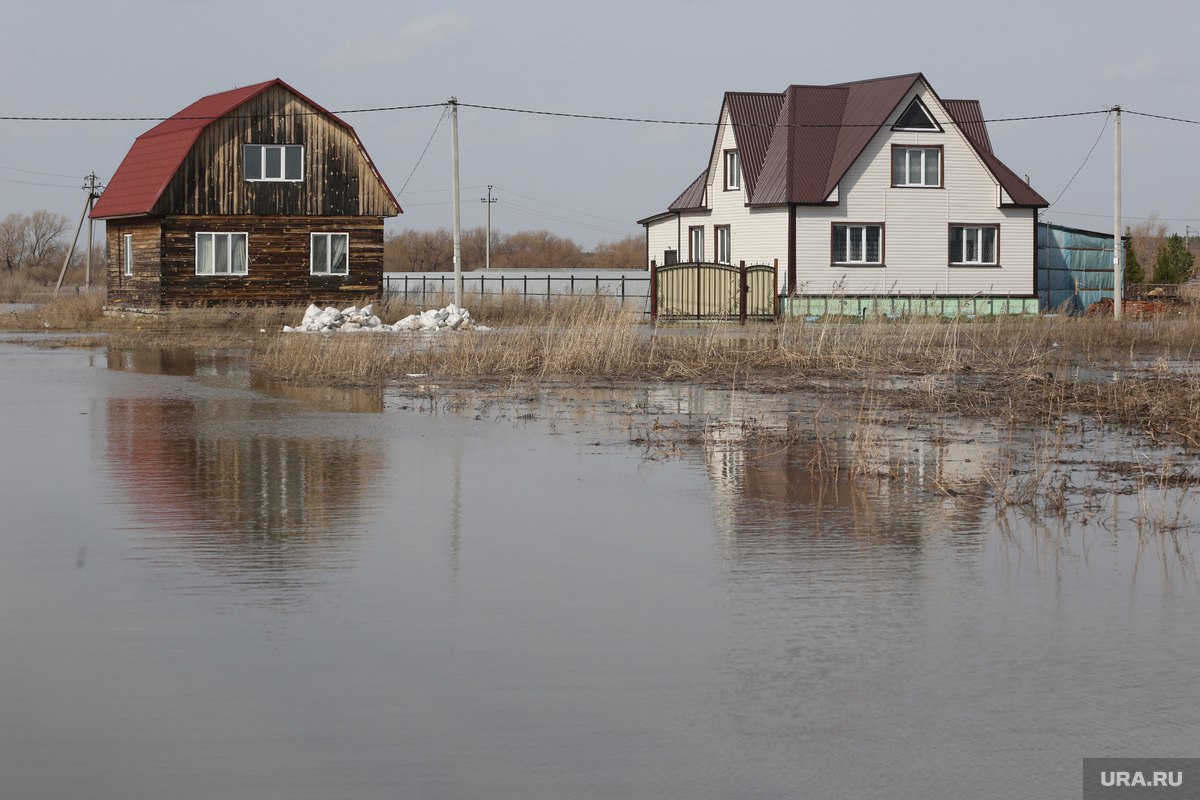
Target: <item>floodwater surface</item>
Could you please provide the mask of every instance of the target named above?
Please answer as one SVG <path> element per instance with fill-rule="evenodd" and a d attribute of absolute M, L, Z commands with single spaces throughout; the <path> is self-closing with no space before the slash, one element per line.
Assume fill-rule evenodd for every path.
<path fill-rule="evenodd" d="M 145 350 L 110 352 L 0 345 L 0 796 L 19 798 L 522 798 L 1034 798 L 1078 796 L 1085 756 L 1200 757 L 1200 624 L 1191 530 L 1150 538 L 1133 533 L 1115 503 L 1071 524 L 997 518 L 989 502 L 929 489 L 975 482 L 1004 441 L 994 431 L 863 429 L 845 454 L 815 449 L 809 464 L 738 434 L 746 414 L 820 423 L 820 409 L 773 397 L 748 410 L 736 393 L 659 386 L 565 399 L 516 391 L 444 393 L 422 382 L 386 390 L 307 388 L 273 384 L 221 353 Z M 701 416 L 703 438 L 671 437 L 672 425 Z M 871 481 L 870 474 L 904 451 L 901 477 Z"/>

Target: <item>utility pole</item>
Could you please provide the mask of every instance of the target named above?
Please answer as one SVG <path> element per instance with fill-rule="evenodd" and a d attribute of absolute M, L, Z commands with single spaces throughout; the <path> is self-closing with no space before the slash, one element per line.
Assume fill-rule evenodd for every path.
<path fill-rule="evenodd" d="M 490 269 L 490 249 L 491 227 L 491 205 L 498 202 L 498 198 L 492 198 L 492 192 L 493 186 L 488 184 L 488 194 L 486 198 L 481 198 L 481 202 L 486 203 L 486 231 L 485 254 L 485 269 Z"/>
<path fill-rule="evenodd" d="M 453 236 L 454 298 L 455 305 L 461 308 L 462 302 L 461 239 L 460 176 L 459 168 L 458 105 L 456 96 L 449 99 L 451 124 L 452 176 Z"/>
<path fill-rule="evenodd" d="M 85 177 L 83 187 L 88 193 L 78 225 L 70 247 L 66 255 L 55 286 L 55 295 L 59 292 L 69 265 L 74 253 L 85 218 L 89 220 L 89 228 L 86 284 L 90 289 L 90 271 L 92 240 L 92 230 L 89 215 L 95 200 L 99 197 L 99 192 L 103 187 L 99 183 L 95 174 L 92 173 Z"/>
<path fill-rule="evenodd" d="M 94 222 L 90 216 L 90 211 L 95 199 L 99 197 L 97 190 L 97 178 L 93 171 L 85 180 L 84 188 L 88 190 L 89 197 L 88 210 L 88 231 L 85 276 L 85 287 L 90 290 L 91 286 L 91 269 L 92 263 L 93 241 Z"/>
<path fill-rule="evenodd" d="M 1120 319 L 1122 310 L 1122 294 L 1124 277 L 1122 263 L 1121 196 L 1121 108 L 1118 104 L 1111 109 L 1115 114 L 1114 139 L 1114 216 L 1113 221 L 1114 241 L 1113 256 L 1114 290 L 1113 294 L 1114 304 L 1114 319 Z"/>

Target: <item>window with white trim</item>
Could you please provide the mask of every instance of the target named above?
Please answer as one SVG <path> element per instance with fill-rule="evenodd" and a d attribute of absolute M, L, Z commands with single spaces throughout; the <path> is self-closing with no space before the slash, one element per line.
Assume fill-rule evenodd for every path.
<path fill-rule="evenodd" d="M 724 152 L 724 168 L 725 190 L 737 190 L 741 188 L 741 181 L 740 158 L 737 150 L 728 150 Z"/>
<path fill-rule="evenodd" d="M 248 235 L 244 233 L 196 233 L 196 243 L 195 262 L 197 275 L 246 275 L 248 270 Z"/>
<path fill-rule="evenodd" d="M 956 226 L 950 226 L 950 248 L 949 261 L 951 265 L 992 266 L 998 264 L 998 226 L 992 225 L 970 226 Z"/>
<path fill-rule="evenodd" d="M 849 224 L 833 224 L 832 264 L 856 264 L 879 265 L 883 264 L 883 224 L 869 224 L 849 223 Z"/>
<path fill-rule="evenodd" d="M 696 227 L 689 227 L 689 262 L 694 263 L 704 262 L 704 229 L 701 225 Z"/>
<path fill-rule="evenodd" d="M 129 277 L 133 275 L 133 238 L 132 234 L 123 234 L 123 275 Z"/>
<path fill-rule="evenodd" d="M 349 237 L 348 233 L 312 233 L 310 237 L 311 247 L 310 273 L 314 275 L 348 275 L 348 265 Z"/>
<path fill-rule="evenodd" d="M 897 187 L 940 187 L 942 183 L 941 159 L 942 147 L 922 147 L 892 146 L 892 186 Z"/>
<path fill-rule="evenodd" d="M 243 149 L 243 164 L 245 181 L 303 181 L 303 145 L 272 145 L 246 144 Z"/>
<path fill-rule="evenodd" d="M 715 226 L 716 262 L 720 264 L 731 264 L 731 228 L 727 225 Z"/>

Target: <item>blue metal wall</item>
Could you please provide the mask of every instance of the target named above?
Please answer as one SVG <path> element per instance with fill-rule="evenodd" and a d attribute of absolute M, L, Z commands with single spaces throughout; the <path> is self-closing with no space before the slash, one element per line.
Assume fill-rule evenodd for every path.
<path fill-rule="evenodd" d="M 1113 235 L 1038 222 L 1037 228 L 1037 281 L 1040 307 L 1043 312 L 1084 313 L 1091 304 L 1113 294 Z"/>

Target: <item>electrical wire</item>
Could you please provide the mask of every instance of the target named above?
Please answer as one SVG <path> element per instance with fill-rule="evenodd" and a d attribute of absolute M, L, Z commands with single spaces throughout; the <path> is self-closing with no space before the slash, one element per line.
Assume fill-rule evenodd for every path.
<path fill-rule="evenodd" d="M 396 195 L 397 199 L 402 195 L 409 182 L 427 153 L 430 146 L 449 110 L 448 105 L 439 117 L 433 131 L 419 157 Z"/>
<path fill-rule="evenodd" d="M 1053 202 L 1051 202 L 1049 207 L 1053 207 L 1061 198 L 1066 192 L 1070 186 L 1086 165 L 1092 154 L 1095 150 L 1107 128 L 1110 116 L 1106 114 L 1102 128 L 1085 157 L 1079 168 L 1075 172 Z"/>
<path fill-rule="evenodd" d="M 502 192 L 516 196 L 543 205 L 570 213 L 588 217 L 618 224 L 627 224 L 627 221 L 609 218 L 580 211 L 551 203 L 514 191 L 509 188 L 496 185 L 494 188 Z"/>

